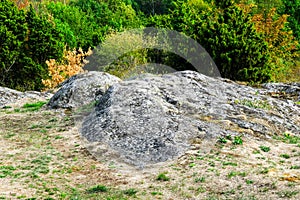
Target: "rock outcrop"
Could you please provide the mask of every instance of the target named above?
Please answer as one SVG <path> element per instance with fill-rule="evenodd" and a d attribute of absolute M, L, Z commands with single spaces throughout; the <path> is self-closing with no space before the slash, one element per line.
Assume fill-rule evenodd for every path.
<path fill-rule="evenodd" d="M 50 100 L 48 104 L 47 103 L 48 107 L 56 109 L 57 108 L 61 108 L 70 109 L 79 107 L 85 105 L 94 101 L 96 96 L 100 96 L 105 93 L 106 90 L 112 85 L 121 81 L 121 79 L 109 74 L 102 72 L 91 71 L 83 74 L 79 74 L 74 76 L 62 83 L 60 88 Z"/>
<path fill-rule="evenodd" d="M 266 137 L 287 132 L 294 134 L 300 134 L 300 106 L 295 101 L 287 99 L 278 99 L 268 95 L 268 89 L 261 88 L 259 89 L 237 84 L 229 80 L 218 78 L 211 78 L 192 71 L 184 71 L 160 76 L 154 75 L 144 75 L 133 80 L 123 81 L 110 87 L 103 96 L 101 92 L 95 108 L 84 120 L 80 130 L 82 135 L 95 149 L 96 156 L 107 155 L 133 165 L 141 167 L 169 160 L 178 157 L 193 146 L 201 145 L 201 139 L 225 135 L 233 135 L 248 134 Z M 77 88 L 85 91 L 87 88 Z M 95 91 L 90 91 L 92 96 Z"/>
<path fill-rule="evenodd" d="M 262 84 L 262 87 L 267 89 L 266 95 L 267 94 L 275 98 L 288 99 L 290 99 L 296 101 L 300 101 L 300 83 L 264 83 L 266 84 Z"/>
<path fill-rule="evenodd" d="M 43 100 L 49 99 L 51 98 L 53 94 L 48 92 L 42 92 L 30 91 L 22 92 L 8 88 L 4 87 L 0 87 L 0 107 L 6 106 L 6 105 L 14 103 L 27 99 L 27 100 L 29 99 L 38 101 L 39 100 Z"/>

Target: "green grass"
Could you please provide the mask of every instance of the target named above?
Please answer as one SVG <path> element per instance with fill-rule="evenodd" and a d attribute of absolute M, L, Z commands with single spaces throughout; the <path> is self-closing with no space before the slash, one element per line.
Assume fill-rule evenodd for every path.
<path fill-rule="evenodd" d="M 24 112 L 33 111 L 38 111 L 41 107 L 47 103 L 48 102 L 41 101 L 39 101 L 35 103 L 27 103 L 22 106 L 22 107 L 24 110 Z"/>
<path fill-rule="evenodd" d="M 263 168 L 260 172 L 260 174 L 267 174 L 269 171 L 269 169 L 267 168 Z"/>
<path fill-rule="evenodd" d="M 235 136 L 233 142 L 231 142 L 235 145 L 242 145 L 243 144 L 243 140 L 242 140 L 241 136 Z"/>
<path fill-rule="evenodd" d="M 108 188 L 106 186 L 102 185 L 97 185 L 92 187 L 88 189 L 87 188 L 87 193 L 92 193 L 107 192 L 108 190 Z"/>
<path fill-rule="evenodd" d="M 238 164 L 233 162 L 223 162 L 222 164 L 225 166 L 238 166 Z"/>
<path fill-rule="evenodd" d="M 300 169 L 300 165 L 293 165 L 295 166 L 291 166 L 290 169 Z"/>
<path fill-rule="evenodd" d="M 267 102 L 269 101 L 255 100 L 251 100 L 245 99 L 239 100 L 237 99 L 233 102 L 236 104 L 244 105 L 251 108 L 258 108 L 268 110 L 269 110 L 273 107 Z"/>
<path fill-rule="evenodd" d="M 245 177 L 246 175 L 246 173 L 244 172 L 240 172 L 232 171 L 226 175 L 228 176 L 226 177 L 231 178 L 237 176 Z"/>
<path fill-rule="evenodd" d="M 136 189 L 132 188 L 125 190 L 122 192 L 126 195 L 130 196 L 134 196 L 138 191 Z"/>
<path fill-rule="evenodd" d="M 270 147 L 264 146 L 259 146 L 260 149 L 264 152 L 269 152 L 270 151 Z"/>
<path fill-rule="evenodd" d="M 16 168 L 12 166 L 0 166 L 0 178 L 4 178 L 8 176 L 12 176 L 15 174 L 13 173 L 16 169 Z"/>
<path fill-rule="evenodd" d="M 280 157 L 287 159 L 291 158 L 290 157 L 290 155 L 286 154 L 281 154 Z"/>
<path fill-rule="evenodd" d="M 22 107 L 18 108 L 16 108 L 12 109 L 10 108 L 12 108 L 11 106 L 7 106 L 3 107 L 5 113 L 9 114 L 14 112 L 17 113 L 23 113 L 30 112 L 39 111 L 41 107 L 45 105 L 48 102 L 41 101 L 37 101 L 39 102 L 31 103 L 25 103 Z M 10 110 L 7 109 L 11 109 Z"/>
<path fill-rule="evenodd" d="M 113 175 L 110 179 L 103 178 L 108 172 L 102 173 L 102 167 L 88 157 L 79 142 L 75 142 L 61 149 L 61 144 L 68 140 L 68 133 L 57 132 L 62 128 L 69 130 L 73 123 L 71 118 L 65 117 L 41 110 L 41 112 L 25 113 L 26 119 L 22 114 L 12 115 L 11 119 L 6 119 L 0 122 L 0 137 L 8 144 L 13 143 L 18 148 L 24 148 L 21 153 L 8 152 L 0 158 L 0 175 L 11 182 L 23 184 L 27 188 L 37 192 L 32 196 L 26 193 L 26 197 L 22 198 L 24 194 L 17 194 L 9 198 L 31 199 L 98 199 L 109 200 L 152 199 L 166 199 L 171 192 L 176 199 L 203 199 L 210 197 L 207 199 L 255 199 L 253 195 L 259 199 L 264 195 L 275 194 L 275 198 L 298 198 L 295 186 L 288 187 L 286 182 L 285 187 L 279 187 L 275 190 L 269 184 L 273 181 L 269 180 L 268 169 L 276 168 L 289 169 L 296 171 L 300 169 L 299 163 L 293 158 L 298 158 L 300 141 L 297 137 L 288 134 L 284 134 L 274 143 L 290 147 L 277 154 L 277 145 L 262 143 L 257 143 L 249 148 L 248 142 L 251 138 L 246 141 L 243 135 L 238 136 L 232 135 L 223 136 L 217 144 L 225 148 L 222 149 L 212 143 L 212 148 L 207 151 L 197 150 L 183 157 L 183 162 L 176 162 L 163 168 L 157 174 L 146 176 L 138 183 L 124 188 L 123 181 L 127 179 L 118 174 L 115 180 Z M 257 168 L 247 165 L 247 156 L 254 158 L 265 156 L 264 160 L 255 160 Z M 224 180 L 236 183 L 226 187 L 217 181 Z M 76 177 L 81 174 L 86 175 L 87 178 L 78 181 Z M 291 159 L 280 158 L 280 153 L 286 153 Z M 248 148 L 247 154 L 242 154 L 242 157 L 238 157 L 244 148 Z M 250 155 L 254 148 L 257 155 Z M 100 175 L 99 179 L 95 178 L 95 174 Z M 21 107 L 19 111 L 21 113 L 25 108 Z M 241 146 L 235 146 L 243 143 L 247 145 Z M 281 166 L 279 160 L 285 161 Z M 251 175 L 260 176 L 258 179 Z M 219 138 L 214 138 L 214 143 Z M 282 141 L 289 143 L 284 145 Z M 148 185 L 154 185 L 151 189 Z M 251 192 L 249 188 L 256 190 Z M 272 153 L 265 154 L 272 150 Z M 251 194 L 246 193 L 244 189 Z"/>
<path fill-rule="evenodd" d="M 284 143 L 293 144 L 300 144 L 300 137 L 298 136 L 293 136 L 288 133 L 284 133 L 283 136 L 275 136 L 272 138 L 280 141 L 283 141 Z"/>
<path fill-rule="evenodd" d="M 277 192 L 277 194 L 279 197 L 280 198 L 291 198 L 299 193 L 299 191 L 279 191 L 281 192 Z"/>
<path fill-rule="evenodd" d="M 195 183 L 199 183 L 197 182 L 203 183 L 207 180 L 206 179 L 205 177 L 198 177 L 200 178 L 195 178 Z"/>
<path fill-rule="evenodd" d="M 224 137 L 219 137 L 217 141 L 217 142 L 221 144 L 225 144 L 229 141 L 232 141 L 232 144 L 236 145 L 240 145 L 243 144 L 243 141 L 241 136 L 234 136 L 234 138 L 233 138 L 229 135 L 228 135 Z"/>
<path fill-rule="evenodd" d="M 217 142 L 224 144 L 228 143 L 227 142 L 226 138 L 222 137 L 220 137 Z"/>
<path fill-rule="evenodd" d="M 166 175 L 165 171 L 164 173 L 160 173 L 157 177 L 156 180 L 161 181 L 168 181 L 171 179 Z"/>
<path fill-rule="evenodd" d="M 151 192 L 151 195 L 155 196 L 156 195 L 162 195 L 162 193 L 160 192 L 155 191 Z"/>

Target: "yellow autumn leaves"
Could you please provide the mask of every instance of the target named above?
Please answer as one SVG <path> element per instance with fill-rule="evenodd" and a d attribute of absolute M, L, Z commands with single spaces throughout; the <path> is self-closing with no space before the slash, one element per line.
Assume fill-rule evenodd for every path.
<path fill-rule="evenodd" d="M 46 61 L 46 63 L 48 67 L 49 74 L 49 78 L 41 81 L 42 82 L 47 90 L 48 89 L 54 88 L 64 81 L 65 80 L 74 75 L 80 73 L 84 72 L 83 68 L 82 67 L 88 62 L 85 58 L 90 55 L 92 54 L 92 52 L 90 48 L 87 52 L 84 52 L 80 47 L 77 51 L 76 49 L 70 50 L 64 50 L 64 54 L 62 62 L 58 62 L 54 59 L 49 59 L 51 60 Z"/>

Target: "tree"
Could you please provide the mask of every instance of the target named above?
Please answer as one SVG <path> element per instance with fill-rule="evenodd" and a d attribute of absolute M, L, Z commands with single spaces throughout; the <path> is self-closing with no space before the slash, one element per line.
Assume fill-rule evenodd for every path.
<path fill-rule="evenodd" d="M 42 79 L 48 76 L 46 61 L 52 58 L 59 60 L 62 57 L 64 46 L 61 33 L 55 27 L 53 23 L 49 21 L 46 17 L 38 16 L 32 6 L 29 9 L 25 14 L 23 10 L 18 10 L 16 6 L 10 2 L 5 0 L 0 2 L 1 19 L 0 24 L 1 35 L 0 44 L 1 48 L 0 61 L 1 67 L 0 71 L 1 81 L 1 85 L 22 91 L 27 90 L 40 90 L 43 88 Z"/>
<path fill-rule="evenodd" d="M 280 14 L 287 14 L 289 15 L 288 19 L 289 25 L 288 25 L 293 31 L 294 36 L 296 37 L 299 42 L 300 40 L 300 0 L 282 0 L 284 5 L 284 6 L 283 10 L 279 11 Z"/>
<path fill-rule="evenodd" d="M 145 15 L 149 16 L 150 15 L 156 15 L 167 14 L 172 7 L 173 0 L 137 0 L 133 0 L 133 8 L 138 11 L 142 11 Z"/>
<path fill-rule="evenodd" d="M 206 19 L 204 27 L 202 24 L 202 29 L 197 39 L 205 48 L 210 54 L 212 56 L 218 67 L 222 76 L 234 80 L 261 82 L 269 81 L 271 77 L 270 69 L 268 65 L 269 57 L 269 51 L 267 43 L 263 39 L 256 31 L 249 15 L 245 15 L 241 9 L 231 2 L 227 2 L 227 4 L 223 4 L 224 7 L 219 8 L 210 16 Z M 201 24 L 197 25 L 201 27 Z"/>
<path fill-rule="evenodd" d="M 96 47 L 104 38 L 105 33 L 109 26 L 95 23 L 95 19 L 91 16 L 79 8 L 75 6 L 66 5 L 59 2 L 55 3 L 56 2 L 50 2 L 46 4 L 47 13 L 48 12 L 53 16 L 53 20 L 57 25 L 63 34 L 67 44 L 70 49 L 82 47 L 86 52 L 90 47 Z M 65 27 L 67 29 L 61 29 Z"/>
<path fill-rule="evenodd" d="M 26 37 L 27 32 L 27 28 L 26 23 L 25 14 L 23 11 L 19 11 L 11 1 L 5 0 L 0 2 L 0 14 L 1 12 L 0 19 L 0 85 L 4 86 L 11 81 L 10 79 L 10 75 L 14 70 L 16 64 L 20 58 L 20 54 L 23 43 Z"/>
<path fill-rule="evenodd" d="M 168 24 L 173 29 L 186 34 L 194 39 L 206 49 L 217 65 L 222 77 L 229 78 L 233 80 L 237 80 L 259 82 L 269 81 L 271 77 L 270 69 L 268 64 L 269 58 L 269 49 L 267 44 L 261 36 L 256 31 L 250 15 L 246 15 L 232 0 L 220 1 L 216 1 L 214 6 L 204 1 L 196 0 L 197 4 L 191 2 L 193 1 L 189 0 L 187 1 L 179 1 L 175 2 L 175 8 L 167 18 L 171 21 L 167 22 L 163 20 L 155 22 L 158 24 Z"/>

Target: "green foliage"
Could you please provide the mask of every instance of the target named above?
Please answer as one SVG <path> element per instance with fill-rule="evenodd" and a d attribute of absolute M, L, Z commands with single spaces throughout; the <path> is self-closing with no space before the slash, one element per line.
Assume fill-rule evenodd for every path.
<path fill-rule="evenodd" d="M 252 4 L 256 6 L 251 10 L 252 14 L 260 14 L 265 13 L 265 14 L 269 12 L 272 8 L 276 8 L 279 11 L 283 11 L 284 5 L 284 0 L 240 0 L 242 1 L 238 1 L 238 3 L 248 4 Z"/>
<path fill-rule="evenodd" d="M 252 18 L 252 20 L 255 24 L 256 31 L 262 34 L 261 35 L 268 44 L 271 58 L 269 61 L 269 65 L 271 66 L 272 70 L 272 79 L 278 81 L 285 81 L 286 74 L 291 72 L 296 63 L 296 58 L 299 57 L 299 49 L 297 49 L 298 43 L 295 39 L 292 32 L 288 26 L 287 20 L 288 16 L 286 14 L 279 16 L 275 8 L 271 8 L 267 13 L 255 14 Z"/>
<path fill-rule="evenodd" d="M 55 3 L 56 2 L 49 2 L 46 6 L 46 10 L 54 16 L 54 21 L 59 29 L 64 29 L 63 36 L 64 34 L 65 41 L 70 48 L 71 49 L 75 47 L 82 47 L 84 51 L 87 51 L 89 47 L 95 47 L 103 40 L 103 36 L 106 31 L 108 27 L 106 26 L 102 26 L 97 24 L 93 21 L 91 16 L 87 15 L 87 13 L 83 11 L 79 8 L 74 6 L 70 6 L 59 2 Z"/>
<path fill-rule="evenodd" d="M 62 56 L 64 44 L 62 41 L 62 37 L 59 31 L 55 29 L 54 24 L 49 21 L 45 16 L 38 16 L 32 6 L 25 14 L 23 10 L 19 11 L 13 4 L 8 1 L 1 1 L 0 4 L 1 14 L 0 18 L 2 18 L 0 23 L 1 35 L 5 40 L 3 41 L 1 36 L 1 43 L 0 42 L 1 49 L 0 64 L 1 78 L 0 85 L 23 91 L 26 90 L 40 90 L 43 88 L 42 79 L 48 76 L 46 60 L 54 58 L 59 60 Z"/>
<path fill-rule="evenodd" d="M 263 39 L 256 31 L 249 15 L 247 15 L 231 1 L 219 1 L 215 4 L 221 7 L 216 7 L 212 4 L 199 0 L 195 2 L 191 1 L 179 1 L 174 2 L 174 9 L 169 16 L 164 19 L 161 17 L 154 17 L 154 20 L 150 21 L 150 25 L 155 24 L 160 27 L 165 25 L 177 31 L 182 32 L 196 40 L 200 44 L 202 45 L 214 60 L 222 76 L 234 80 L 261 82 L 269 81 L 271 77 L 269 62 L 269 51 L 267 43 Z"/>
<path fill-rule="evenodd" d="M 5 86 L 9 86 L 10 78 L 11 75 L 14 70 L 16 62 L 18 61 L 23 43 L 26 37 L 27 31 L 28 29 L 26 25 L 25 13 L 22 11 L 18 11 L 18 10 L 11 1 L 5 0 L 0 2 L 0 11 L 1 15 L 0 16 L 0 85 Z"/>
<path fill-rule="evenodd" d="M 145 0 L 133 0 L 132 4 L 134 9 L 137 11 L 141 11 L 142 12 L 148 16 L 150 15 L 154 15 L 158 14 L 159 15 L 168 13 L 172 6 L 173 1 L 171 0 L 151 0 L 153 1 Z"/>
<path fill-rule="evenodd" d="M 135 10 L 130 6 L 132 5 L 127 4 L 123 1 L 117 0 L 107 0 L 103 1 L 97 0 L 78 0 L 70 2 L 70 5 L 78 8 L 85 12 L 89 17 L 90 21 L 100 27 L 107 27 L 110 29 L 117 31 L 121 31 L 125 29 L 131 28 L 135 28 L 140 27 L 140 21 L 137 16 Z"/>
<path fill-rule="evenodd" d="M 282 14 L 287 14 L 289 15 L 288 20 L 289 24 L 288 25 L 293 31 L 294 36 L 296 37 L 299 42 L 300 40 L 300 0 L 282 0 L 282 1 L 284 5 L 282 10 L 279 10 L 279 13 Z"/>
<path fill-rule="evenodd" d="M 211 55 L 219 69 L 222 76 L 234 80 L 261 82 L 269 81 L 271 77 L 270 69 L 268 65 L 269 56 L 268 53 L 268 47 L 266 43 L 260 35 L 256 31 L 250 17 L 244 14 L 242 10 L 236 6 L 232 5 L 223 9 L 218 9 L 210 16 L 206 20 L 200 24 L 196 24 L 202 29 L 200 34 L 197 35 L 197 40 Z"/>
<path fill-rule="evenodd" d="M 54 21 L 58 29 L 61 29 L 64 35 L 65 41 L 71 49 L 80 47 L 86 52 L 90 46 L 93 48 L 100 44 L 104 39 L 106 35 L 112 31 L 121 31 L 127 28 L 132 28 L 139 27 L 141 23 L 134 10 L 130 5 L 118 0 L 109 0 L 105 1 L 95 0 L 73 0 L 69 4 L 65 4 L 58 2 L 49 2 L 45 4 L 46 8 L 46 11 L 53 15 Z"/>
<path fill-rule="evenodd" d="M 77 37 L 76 36 L 72 30 L 69 24 L 65 22 L 63 22 L 59 19 L 53 19 L 53 21 L 57 30 L 59 30 L 63 36 L 63 41 L 68 49 L 73 49 L 77 47 L 78 45 Z"/>
<path fill-rule="evenodd" d="M 93 62 L 92 68 L 96 62 L 98 67 L 97 70 L 105 71 L 117 76 L 121 78 L 127 78 L 132 74 L 135 69 L 136 65 L 144 65 L 147 61 L 147 49 L 143 48 L 144 41 L 140 32 L 134 32 L 128 31 L 130 32 L 113 33 L 108 35 L 105 41 L 102 43 L 100 48 L 96 48 L 92 56 Z M 85 66 L 88 70 L 89 65 Z"/>

